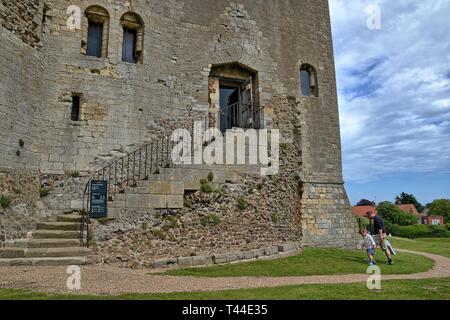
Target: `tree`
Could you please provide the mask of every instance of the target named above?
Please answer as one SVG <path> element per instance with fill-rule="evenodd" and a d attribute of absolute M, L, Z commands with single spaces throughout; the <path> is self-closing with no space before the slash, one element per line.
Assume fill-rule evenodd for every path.
<path fill-rule="evenodd" d="M 377 207 L 378 214 L 389 224 L 393 224 L 402 226 L 413 225 L 418 224 L 418 220 L 417 217 L 402 211 L 397 206 L 390 202 L 385 201 L 379 204 Z"/>
<path fill-rule="evenodd" d="M 413 204 L 419 212 L 423 212 L 425 208 L 416 198 L 413 194 L 409 194 L 404 192 L 402 193 L 396 197 L 396 203 L 401 204 Z"/>
<path fill-rule="evenodd" d="M 356 206 L 375 206 L 375 203 L 369 200 L 365 199 L 361 199 L 357 204 Z"/>
<path fill-rule="evenodd" d="M 439 200 L 434 200 L 431 204 L 429 208 L 429 215 L 431 216 L 435 215 L 436 216 L 444 216 L 445 222 L 448 223 L 450 222 L 450 199 L 437 199 Z"/>

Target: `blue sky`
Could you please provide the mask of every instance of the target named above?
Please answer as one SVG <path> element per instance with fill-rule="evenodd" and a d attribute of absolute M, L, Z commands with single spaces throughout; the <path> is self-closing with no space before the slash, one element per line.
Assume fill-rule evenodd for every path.
<path fill-rule="evenodd" d="M 437 198 L 450 198 L 450 4 L 449 0 L 329 0 L 333 29 L 343 149 L 344 173 L 348 194 L 353 204 L 362 198 L 380 201 L 392 200 L 402 192 L 414 193 L 421 202 L 425 204 Z M 369 29 L 367 25 L 374 3 L 380 8 L 381 29 Z"/>

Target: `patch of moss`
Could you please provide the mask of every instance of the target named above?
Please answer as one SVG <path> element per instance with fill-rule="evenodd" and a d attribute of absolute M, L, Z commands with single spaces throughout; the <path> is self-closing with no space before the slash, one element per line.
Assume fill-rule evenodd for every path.
<path fill-rule="evenodd" d="M 239 196 L 238 202 L 238 206 L 241 211 L 245 210 L 247 208 L 248 204 L 248 203 L 245 197 L 241 196 L 240 198 Z"/>
<path fill-rule="evenodd" d="M 0 197 L 0 204 L 3 209 L 5 209 L 9 207 L 10 207 L 12 200 L 8 195 L 2 194 Z"/>
<path fill-rule="evenodd" d="M 163 230 L 160 228 L 156 228 L 152 230 L 152 233 L 153 235 L 161 240 L 166 240 L 167 238 L 167 233 Z"/>
<path fill-rule="evenodd" d="M 184 206 L 188 208 L 191 208 L 193 204 L 191 199 L 188 198 L 184 198 Z"/>
<path fill-rule="evenodd" d="M 271 221 L 275 224 L 277 224 L 279 222 L 279 218 L 278 213 L 274 212 L 271 215 Z"/>
<path fill-rule="evenodd" d="M 49 189 L 46 187 L 44 187 L 40 189 L 40 197 L 42 198 L 47 197 L 49 193 Z"/>
<path fill-rule="evenodd" d="M 76 171 L 72 171 L 74 172 L 71 172 L 70 176 L 73 178 L 77 178 L 80 177 L 80 172 Z"/>
<path fill-rule="evenodd" d="M 220 217 L 216 214 L 212 214 L 214 213 L 203 216 L 200 219 L 200 223 L 204 226 L 210 225 L 215 226 L 219 225 L 221 222 L 221 221 Z"/>

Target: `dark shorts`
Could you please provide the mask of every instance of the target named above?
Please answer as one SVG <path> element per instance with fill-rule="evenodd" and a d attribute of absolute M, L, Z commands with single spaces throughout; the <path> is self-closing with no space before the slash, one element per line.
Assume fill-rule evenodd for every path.
<path fill-rule="evenodd" d="M 374 248 L 371 248 L 367 249 L 367 254 L 370 255 L 374 255 L 375 253 L 375 249 Z"/>

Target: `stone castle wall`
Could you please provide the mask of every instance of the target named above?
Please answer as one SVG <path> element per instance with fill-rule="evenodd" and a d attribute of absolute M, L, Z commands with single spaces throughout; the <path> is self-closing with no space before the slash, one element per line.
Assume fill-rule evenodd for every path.
<path fill-rule="evenodd" d="M 41 44 L 43 33 L 42 27 L 43 1 L 36 1 L 19 0 L 17 1 L 3 1 L 0 5 L 0 87 L 0 169 L 12 169 L 22 167 L 35 169 L 39 167 L 45 141 L 44 137 L 46 130 L 45 119 L 42 120 L 44 104 L 43 99 L 48 88 L 45 84 L 45 68 L 43 64 L 44 57 L 36 48 Z M 20 139 L 24 143 L 22 148 L 20 144 Z"/>
<path fill-rule="evenodd" d="M 39 47 L 42 39 L 42 32 L 43 22 L 45 15 L 45 6 L 43 0 L 17 0 L 13 1 L 3 0 L 0 4 L 0 16 L 1 26 L 17 35 L 23 42 L 33 47 Z"/>
<path fill-rule="evenodd" d="M 242 1 L 238 5 L 226 0 L 212 1 L 206 7 L 203 1 L 133 1 L 132 7 L 125 1 L 61 1 L 46 2 L 45 13 L 35 14 L 43 24 L 35 30 L 27 25 L 27 20 L 15 21 L 6 15 L 4 27 L 20 38 L 7 37 L 3 55 L 6 62 L 17 58 L 15 46 L 36 46 L 35 34 L 39 28 L 42 34 L 42 49 L 18 55 L 25 67 L 19 69 L 40 77 L 34 81 L 28 80 L 29 74 L 10 75 L 3 82 L 24 80 L 24 87 L 5 84 L 5 95 L 23 97 L 23 91 L 37 91 L 35 107 L 23 102 L 28 112 L 39 107 L 40 115 L 30 117 L 36 121 L 39 135 L 44 142 L 37 150 L 40 168 L 50 173 L 62 173 L 66 170 L 90 170 L 95 157 L 107 158 L 130 146 L 151 140 L 151 131 L 159 128 L 158 119 L 184 118 L 188 110 L 204 113 L 208 111 L 208 79 L 211 66 L 223 63 L 238 62 L 258 72 L 259 94 L 260 104 L 265 107 L 265 116 L 269 126 L 274 118 L 283 116 L 273 111 L 287 102 L 287 96 L 300 97 L 298 70 L 303 62 L 316 66 L 320 84 L 321 116 L 335 110 L 334 70 L 326 6 L 328 1 L 318 3 L 291 1 L 268 1 L 256 6 L 253 1 Z M 82 12 L 92 4 L 103 6 L 110 14 L 108 50 L 106 58 L 89 57 L 81 53 L 82 30 L 69 30 L 67 8 L 74 4 L 80 6 Z M 139 14 L 145 25 L 143 59 L 142 63 L 132 64 L 121 61 L 121 16 L 131 10 Z M 71 97 L 74 93 L 82 95 L 82 121 L 74 122 L 70 120 Z M 35 11 L 44 7 L 43 1 L 22 1 Z M 5 155 L 15 161 L 15 149 L 11 148 Z M 322 122 L 337 130 L 336 123 L 322 118 Z M 8 101 L 7 106 L 13 110 L 20 101 Z M 334 155 L 330 156 L 323 161 L 334 161 Z M 25 27 L 8 28 L 12 24 Z M 10 133 L 10 140 L 16 135 Z"/>
<path fill-rule="evenodd" d="M 257 71 L 259 103 L 265 107 L 264 118 L 267 127 L 280 128 L 286 151 L 282 173 L 283 177 L 295 177 L 304 190 L 314 187 L 324 192 L 302 192 L 290 190 L 301 204 L 302 227 L 306 245 L 323 245 L 323 234 L 335 234 L 336 221 L 351 221 L 349 205 L 342 183 L 339 124 L 328 2 L 324 0 L 314 1 L 301 0 L 239 1 L 170 0 L 166 1 L 148 0 L 125 1 L 117 0 L 57 1 L 19 0 L 12 4 L 0 5 L 1 21 L 0 136 L 0 169 L 9 170 L 20 167 L 39 169 L 46 173 L 59 174 L 66 172 L 92 170 L 97 164 L 133 149 L 138 145 L 151 140 L 170 123 L 170 127 L 181 126 L 186 118 L 207 114 L 209 108 L 208 83 L 211 66 L 235 62 Z M 67 7 L 78 4 L 82 12 L 91 5 L 100 5 L 109 12 L 108 54 L 102 59 L 81 54 L 82 30 L 68 30 L 67 25 Z M 121 16 L 128 11 L 139 13 L 144 25 L 143 63 L 132 64 L 121 61 Z M 304 62 L 314 66 L 317 72 L 319 97 L 300 97 L 299 69 Z M 81 94 L 81 121 L 70 121 L 71 96 Z M 342 233 L 352 234 L 353 226 Z M 20 148 L 19 139 L 25 142 Z"/>

